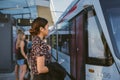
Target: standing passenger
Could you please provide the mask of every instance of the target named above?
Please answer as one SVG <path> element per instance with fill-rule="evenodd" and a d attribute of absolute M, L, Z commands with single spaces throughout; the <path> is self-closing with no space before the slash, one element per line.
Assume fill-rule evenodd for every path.
<path fill-rule="evenodd" d="M 14 45 L 15 43 L 14 47 L 15 55 L 15 72 L 16 80 L 19 80 L 19 65 L 17 63 L 17 59 L 18 49 L 17 51 L 16 46 L 17 38 L 16 36 L 15 42 Z M 20 29 L 18 29 L 17 32 L 17 36 L 21 33 L 24 32 Z"/>
<path fill-rule="evenodd" d="M 22 32 L 21 34 L 20 32 L 17 38 L 16 47 L 17 51 L 18 49 L 17 58 L 17 64 L 19 65 L 20 69 L 20 73 L 19 80 L 24 80 L 25 75 L 26 73 L 27 67 L 26 63 L 27 65 L 26 61 L 27 57 L 26 53 L 27 55 L 27 43 L 25 39 L 25 34 Z"/>
<path fill-rule="evenodd" d="M 32 28 L 30 30 L 31 35 L 35 36 L 34 37 L 32 41 L 32 48 L 29 59 L 29 62 L 31 66 L 31 70 L 33 75 L 33 80 L 47 80 L 47 77 L 46 76 L 49 71 L 48 67 L 46 66 L 49 62 L 50 64 L 51 54 L 50 56 L 49 51 L 50 47 L 44 42 L 44 37 L 48 35 L 48 26 L 49 28 L 48 21 L 46 19 L 39 17 L 35 19 L 32 24 Z"/>

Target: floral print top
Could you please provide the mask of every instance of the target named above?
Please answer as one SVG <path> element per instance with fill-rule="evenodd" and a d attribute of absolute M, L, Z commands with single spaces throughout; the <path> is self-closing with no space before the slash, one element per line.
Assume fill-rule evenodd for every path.
<path fill-rule="evenodd" d="M 35 36 L 32 41 L 32 47 L 31 52 L 29 56 L 29 63 L 31 70 L 33 74 L 39 74 L 37 70 L 37 64 L 36 57 L 43 56 L 45 56 L 45 64 L 47 64 L 51 62 L 51 54 L 49 52 L 49 48 L 47 44 L 37 36 Z"/>

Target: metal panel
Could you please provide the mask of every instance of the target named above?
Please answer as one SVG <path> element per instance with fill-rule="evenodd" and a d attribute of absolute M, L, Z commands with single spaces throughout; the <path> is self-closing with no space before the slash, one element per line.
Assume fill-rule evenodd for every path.
<path fill-rule="evenodd" d="M 9 23 L 0 23 L 0 39 L 1 37 L 0 42 L 0 73 L 5 73 L 8 72 L 6 73 L 11 72 L 13 71 L 12 58 L 12 31 L 11 22 L 7 22 Z"/>

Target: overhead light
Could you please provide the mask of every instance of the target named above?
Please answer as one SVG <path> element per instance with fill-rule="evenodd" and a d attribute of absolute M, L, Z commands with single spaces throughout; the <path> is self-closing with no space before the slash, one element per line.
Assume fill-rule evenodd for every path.
<path fill-rule="evenodd" d="M 32 22 L 32 20 L 31 19 L 19 18 L 21 19 L 17 19 L 17 25 L 20 26 L 30 26 Z"/>
<path fill-rule="evenodd" d="M 32 23 L 34 21 L 30 19 L 30 23 Z"/>
<path fill-rule="evenodd" d="M 18 23 L 20 23 L 20 19 L 18 19 Z"/>

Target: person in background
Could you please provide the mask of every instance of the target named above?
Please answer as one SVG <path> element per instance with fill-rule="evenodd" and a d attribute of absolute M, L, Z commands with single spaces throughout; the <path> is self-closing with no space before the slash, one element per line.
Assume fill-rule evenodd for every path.
<path fill-rule="evenodd" d="M 30 55 L 28 59 L 29 63 L 30 63 L 31 69 L 33 76 L 33 80 L 47 80 L 47 74 L 49 71 L 48 67 L 46 66 L 49 62 L 50 63 L 51 58 L 51 54 L 49 53 L 50 47 L 51 46 L 46 45 L 48 44 L 44 42 L 44 37 L 48 35 L 48 26 L 49 28 L 48 21 L 46 19 L 39 17 L 35 19 L 32 24 L 32 28 L 29 30 L 30 34 L 34 36 L 34 38 L 32 40 L 32 47 Z"/>
<path fill-rule="evenodd" d="M 27 57 L 29 57 L 30 52 L 32 45 L 31 41 L 29 39 L 28 35 L 26 35 L 25 39 L 27 43 Z M 30 68 L 28 63 L 28 59 L 26 64 L 27 66 L 27 71 L 25 76 L 25 80 L 30 80 L 31 78 L 31 73 Z"/>
<path fill-rule="evenodd" d="M 19 80 L 19 65 L 17 63 L 17 56 L 18 52 L 16 48 L 16 44 L 17 38 L 18 35 L 23 32 L 21 29 L 18 29 L 17 31 L 17 35 L 15 41 L 14 45 L 15 43 L 14 47 L 15 55 L 15 70 L 16 80 Z"/>
<path fill-rule="evenodd" d="M 20 32 L 22 33 L 19 33 L 18 37 L 17 35 L 16 48 L 18 52 L 17 53 L 17 64 L 19 65 L 20 69 L 20 73 L 19 80 L 24 80 L 25 74 L 26 74 L 27 66 L 27 54 L 26 56 L 27 52 L 27 41 L 25 40 L 25 36 L 24 32 Z"/>
<path fill-rule="evenodd" d="M 30 53 L 32 46 L 32 41 L 29 41 L 27 46 L 28 48 L 28 52 Z"/>
<path fill-rule="evenodd" d="M 27 43 L 27 47 L 28 53 L 29 54 L 32 47 L 32 41 L 29 40 L 28 35 L 26 38 Z"/>

